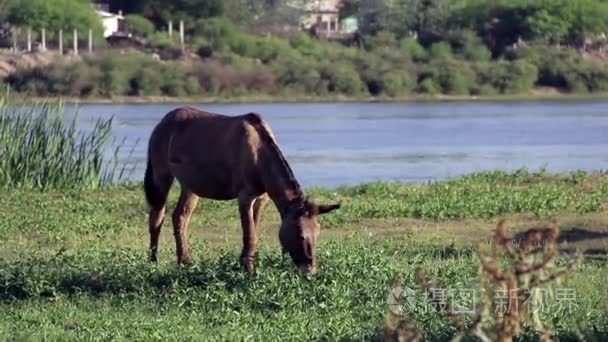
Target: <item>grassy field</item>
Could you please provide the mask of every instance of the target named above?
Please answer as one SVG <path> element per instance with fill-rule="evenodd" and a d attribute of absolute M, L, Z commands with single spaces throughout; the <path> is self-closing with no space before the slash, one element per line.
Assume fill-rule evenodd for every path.
<path fill-rule="evenodd" d="M 319 274 L 305 278 L 297 274 L 289 258 L 283 259 L 277 244 L 278 214 L 271 204 L 266 209 L 261 228 L 257 277 L 249 277 L 237 266 L 241 239 L 235 202 L 200 201 L 189 227 L 194 266 L 176 267 L 171 222 L 167 219 L 161 235 L 159 264 L 153 265 L 145 261 L 148 242 L 146 206 L 140 184 L 105 188 L 93 191 L 76 190 L 48 191 L 4 189 L 0 201 L 0 340 L 367 340 L 381 340 L 388 307 L 387 298 L 398 277 L 406 286 L 419 291 L 414 272 L 419 266 L 448 290 L 477 288 L 479 267 L 474 248 L 477 241 L 489 242 L 499 217 L 506 217 L 514 232 L 559 220 L 561 249 L 566 253 L 578 248 L 586 254 L 583 264 L 551 289 L 573 289 L 572 306 L 554 296 L 541 311 L 542 320 L 554 328 L 560 340 L 602 340 L 608 337 L 608 269 L 606 258 L 608 227 L 608 174 L 553 174 L 521 170 L 515 173 L 489 172 L 470 175 L 446 182 L 419 185 L 377 183 L 333 189 L 306 189 L 314 199 L 340 201 L 343 208 L 323 218 L 319 259 Z M 422 296 L 409 311 L 428 340 L 445 340 L 455 334 L 449 320 L 424 306 Z M 520 340 L 536 340 L 539 334 L 527 328 Z M 177 191 L 171 193 L 170 210 L 175 202 Z"/>

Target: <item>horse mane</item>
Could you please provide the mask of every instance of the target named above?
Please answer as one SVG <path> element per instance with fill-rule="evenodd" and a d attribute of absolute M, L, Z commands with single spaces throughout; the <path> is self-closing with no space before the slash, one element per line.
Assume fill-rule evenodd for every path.
<path fill-rule="evenodd" d="M 303 209 L 308 201 L 308 197 L 304 195 L 303 191 L 290 166 L 276 142 L 272 135 L 268 130 L 267 125 L 259 114 L 255 113 L 250 113 L 246 115 L 249 122 L 253 124 L 262 140 L 272 151 L 271 155 L 276 159 L 287 177 L 287 182 L 290 190 L 293 190 L 296 196 L 292 201 L 293 204 L 299 204 Z"/>

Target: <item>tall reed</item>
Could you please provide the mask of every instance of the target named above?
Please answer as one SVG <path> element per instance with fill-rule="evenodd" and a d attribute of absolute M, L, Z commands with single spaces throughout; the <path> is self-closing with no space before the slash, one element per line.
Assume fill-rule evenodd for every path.
<path fill-rule="evenodd" d="M 95 188 L 113 183 L 123 178 L 125 169 L 119 167 L 117 156 L 120 148 L 120 144 L 115 148 L 113 156 L 105 158 L 110 141 L 113 117 L 107 120 L 97 119 L 91 130 L 77 130 L 78 113 L 68 120 L 62 103 L 41 103 L 20 105 L 12 104 L 0 99 L 0 187 L 51 189 L 78 188 Z"/>

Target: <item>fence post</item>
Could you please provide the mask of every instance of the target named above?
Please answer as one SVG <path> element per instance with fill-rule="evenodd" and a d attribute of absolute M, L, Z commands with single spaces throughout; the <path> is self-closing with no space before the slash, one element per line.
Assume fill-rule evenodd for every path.
<path fill-rule="evenodd" d="M 74 29 L 73 34 L 73 53 L 75 56 L 78 55 L 78 34 L 77 29 Z"/>
<path fill-rule="evenodd" d="M 180 44 L 182 52 L 186 51 L 185 50 L 185 49 L 184 42 L 185 44 L 184 35 L 184 25 L 183 20 L 180 20 Z"/>
<path fill-rule="evenodd" d="M 172 38 L 173 36 L 173 23 L 174 22 L 170 21 L 168 23 L 168 29 L 169 37 Z"/>
<path fill-rule="evenodd" d="M 63 30 L 61 29 L 60 28 L 58 37 L 59 41 L 59 54 L 62 55 L 63 55 Z"/>
<path fill-rule="evenodd" d="M 13 53 L 17 53 L 17 29 L 13 27 L 11 31 L 12 33 Z"/>
<path fill-rule="evenodd" d="M 92 54 L 93 50 L 93 38 L 92 29 L 89 29 L 88 34 L 88 50 L 89 54 Z"/>
<path fill-rule="evenodd" d="M 46 51 L 46 32 L 45 28 L 42 28 L 41 35 L 41 45 L 42 43 L 41 49 L 42 51 Z"/>
<path fill-rule="evenodd" d="M 31 28 L 28 27 L 27 32 L 27 51 L 30 52 L 32 51 L 32 47 L 31 32 Z"/>

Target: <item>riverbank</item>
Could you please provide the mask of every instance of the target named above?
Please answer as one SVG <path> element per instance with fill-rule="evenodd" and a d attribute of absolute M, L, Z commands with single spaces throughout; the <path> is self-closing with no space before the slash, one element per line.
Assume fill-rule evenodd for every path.
<path fill-rule="evenodd" d="M 478 96 L 436 95 L 414 95 L 397 97 L 375 96 L 354 97 L 342 96 L 268 96 L 264 95 L 229 97 L 178 97 L 156 96 L 118 96 L 110 98 L 49 97 L 32 97 L 14 93 L 9 96 L 0 96 L 0 100 L 9 98 L 11 102 L 19 103 L 46 102 L 53 101 L 78 104 L 151 104 L 155 103 L 172 104 L 206 104 L 213 103 L 228 104 L 233 103 L 237 104 L 246 103 L 356 103 L 365 102 L 369 103 L 390 102 L 396 103 L 425 102 L 509 102 L 519 101 L 523 102 L 546 101 L 581 101 L 608 100 L 608 92 L 588 94 L 579 94 L 563 93 L 556 90 L 538 89 L 527 94 L 511 95 L 486 95 Z"/>
<path fill-rule="evenodd" d="M 4 189 L 0 209 L 0 339 L 68 340 L 73 339 L 148 339 L 152 336 L 173 339 L 237 340 L 314 339 L 345 340 L 380 340 L 388 309 L 387 298 L 398 277 L 404 279 L 404 285 L 420 291 L 414 277 L 416 268 L 423 268 L 430 277 L 437 277 L 444 289 L 474 289 L 478 284 L 478 261 L 475 251 L 477 242 L 487 247 L 499 218 L 506 217 L 512 235 L 531 227 L 546 226 L 556 219 L 560 229 L 560 249 L 565 253 L 579 248 L 586 256 L 580 269 L 569 273 L 559 285 L 548 286 L 546 290 L 570 289 L 571 309 L 552 296 L 546 300 L 540 313 L 542 321 L 553 327 L 560 340 L 582 335 L 593 341 L 608 337 L 608 298 L 604 286 L 608 280 L 608 268 L 605 257 L 608 246 L 608 180 L 607 175 L 499 173 L 473 175 L 431 185 L 373 183 L 335 189 L 306 189 L 318 201 L 340 201 L 343 207 L 321 219 L 322 228 L 318 250 L 319 274 L 306 280 L 297 275 L 289 259 L 281 256 L 277 239 L 279 218 L 272 204 L 266 208 L 259 233 L 258 276 L 249 278 L 238 267 L 241 233 L 235 202 L 202 200 L 194 212 L 188 233 L 194 265 L 176 268 L 171 220 L 166 220 L 161 235 L 159 264 L 147 263 L 147 209 L 140 183 L 91 191 L 78 190 L 50 191 Z M 454 333 L 449 320 L 425 307 L 421 298 L 415 309 L 407 309 L 430 340 L 448 340 Z M 539 335 L 527 326 L 521 340 L 537 340 Z M 170 195 L 169 214 L 178 195 L 175 188 Z M 565 254 L 557 264 L 564 264 Z"/>

